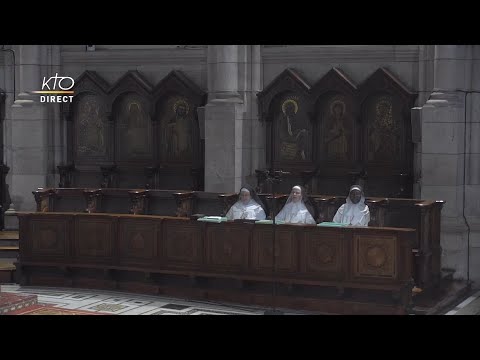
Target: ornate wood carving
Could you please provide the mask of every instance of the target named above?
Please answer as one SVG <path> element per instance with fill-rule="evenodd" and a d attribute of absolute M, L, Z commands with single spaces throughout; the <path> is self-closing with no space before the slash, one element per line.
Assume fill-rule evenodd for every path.
<path fill-rule="evenodd" d="M 344 257 L 343 240 L 342 242 L 343 236 L 339 237 L 334 231 L 325 230 L 324 232 L 309 232 L 305 234 L 305 241 L 304 248 L 305 254 L 301 257 L 305 260 L 302 267 L 304 272 L 314 274 L 321 273 L 325 276 L 330 276 L 334 278 L 342 278 L 345 272 L 344 265 Z"/>
<path fill-rule="evenodd" d="M 118 164 L 129 164 L 139 162 L 146 165 L 155 160 L 153 143 L 154 144 L 156 140 L 153 129 L 151 109 L 151 100 L 149 94 L 138 93 L 134 91 L 123 92 L 114 100 L 112 113 L 115 120 L 115 137 L 117 145 L 116 148 L 115 159 Z M 133 86 L 134 89 L 138 87 Z"/>
<path fill-rule="evenodd" d="M 146 178 L 145 189 L 153 189 L 158 188 L 158 176 L 160 167 L 158 165 L 156 166 L 149 166 L 144 168 L 144 170 Z"/>
<path fill-rule="evenodd" d="M 84 190 L 83 193 L 86 203 L 86 207 L 85 212 L 89 213 L 93 213 L 102 212 L 101 200 L 103 195 L 101 189 L 98 189 L 94 190 Z"/>
<path fill-rule="evenodd" d="M 317 222 L 319 223 L 323 222 L 327 222 L 331 220 L 329 216 L 329 214 L 328 210 L 329 204 L 333 198 L 334 197 L 317 197 L 315 198 L 314 199 L 318 211 L 318 215 Z"/>
<path fill-rule="evenodd" d="M 397 237 L 393 236 L 384 236 L 358 235 L 354 237 L 354 269 L 353 274 L 357 277 L 387 278 L 396 279 L 397 275 L 397 268 L 398 264 L 395 260 L 397 255 Z"/>
<path fill-rule="evenodd" d="M 100 168 L 103 178 L 101 185 L 102 188 L 109 188 L 114 187 L 114 186 L 116 182 L 115 176 L 117 172 L 117 166 L 115 163 L 114 165 L 102 166 Z"/>
<path fill-rule="evenodd" d="M 176 264 L 179 266 L 195 265 L 202 261 L 203 257 L 202 248 L 201 236 L 198 230 L 199 226 L 197 223 L 193 224 L 181 221 L 177 223 L 167 223 L 163 228 L 162 238 L 163 240 L 163 254 L 166 264 Z"/>
<path fill-rule="evenodd" d="M 298 243 L 294 232 L 284 230 L 277 228 L 275 236 L 275 247 L 273 247 L 273 225 L 265 225 L 254 229 L 252 241 L 253 267 L 256 271 L 271 273 L 273 269 L 275 255 L 275 270 L 281 272 L 286 271 L 293 272 L 298 271 Z"/>
<path fill-rule="evenodd" d="M 31 192 L 34 196 L 37 207 L 36 211 L 39 212 L 47 212 L 54 211 L 54 202 L 53 198 L 56 194 L 55 195 L 55 190 L 51 189 L 45 189 L 39 188 L 38 190 Z"/>
<path fill-rule="evenodd" d="M 59 218 L 55 219 L 38 219 L 30 223 L 29 230 L 29 235 L 31 238 L 31 256 L 46 257 L 63 257 L 67 255 L 68 248 L 68 244 L 67 240 L 69 235 L 67 234 L 68 220 Z"/>
<path fill-rule="evenodd" d="M 357 149 L 359 136 L 357 123 L 358 113 L 358 106 L 356 100 L 357 92 L 357 86 L 339 68 L 333 68 L 312 87 L 311 95 L 315 106 L 314 112 L 315 124 L 315 144 L 317 144 L 315 151 L 317 163 L 329 163 L 331 168 L 341 166 L 345 168 L 351 168 L 353 163 L 359 158 Z"/>
<path fill-rule="evenodd" d="M 75 167 L 74 164 L 70 164 L 66 165 L 61 165 L 57 166 L 58 171 L 59 171 L 60 178 L 59 185 L 57 185 L 61 188 L 68 188 L 72 187 L 73 183 L 73 172 L 75 171 Z"/>
<path fill-rule="evenodd" d="M 370 219 L 369 226 L 381 227 L 385 227 L 385 215 L 387 210 L 388 204 L 388 199 L 368 199 L 364 202 L 368 205 L 370 213 Z"/>
<path fill-rule="evenodd" d="M 410 110 L 414 103 L 415 96 L 388 69 L 380 68 L 359 87 L 343 72 L 337 68 L 333 68 L 310 88 L 295 70 L 288 69 L 281 74 L 258 95 L 261 121 L 267 121 L 266 158 L 267 166 L 296 173 L 312 191 L 329 194 L 337 194 L 347 190 L 350 180 L 344 177 L 356 172 L 369 196 L 409 197 L 412 193 L 413 152 L 410 127 Z M 262 169 L 258 169 L 257 174 L 258 186 L 262 192 L 266 191 Z M 312 177 L 309 176 L 315 166 L 322 170 Z M 313 128 L 302 122 L 304 118 L 310 118 Z M 287 133 L 295 138 L 298 142 L 288 140 Z M 368 170 L 369 175 L 368 182 L 365 176 Z M 306 156 L 303 162 L 302 150 Z M 301 108 L 305 113 L 301 114 Z"/>
<path fill-rule="evenodd" d="M 130 196 L 131 204 L 130 213 L 136 215 L 142 214 L 146 214 L 148 211 L 148 192 L 144 190 L 133 190 L 128 192 L 129 196 Z"/>
<path fill-rule="evenodd" d="M 195 194 L 192 192 L 177 192 L 172 194 L 174 196 L 177 206 L 176 216 L 179 217 L 189 217 L 191 216 L 193 211 L 195 198 Z"/>
<path fill-rule="evenodd" d="M 208 224 L 206 232 L 207 244 L 207 263 L 211 266 L 219 267 L 230 270 L 235 270 L 240 271 L 246 269 L 248 265 L 249 245 L 248 239 L 250 235 L 250 229 L 244 225 L 238 226 L 234 225 L 230 226 L 224 226 L 224 224 Z"/>
<path fill-rule="evenodd" d="M 78 235 L 75 239 L 74 252 L 74 256 L 78 256 L 80 258 L 95 259 L 95 262 L 100 261 L 104 261 L 113 255 L 113 248 L 114 224 L 107 218 L 96 218 L 86 217 L 84 218 L 77 218 L 76 220 L 78 228 Z"/>
<path fill-rule="evenodd" d="M 74 100 L 72 104 L 62 105 L 62 113 L 68 122 L 68 162 L 75 162 L 78 172 L 74 174 L 79 186 L 97 186 L 92 182 L 95 177 L 92 166 L 105 167 L 112 163 L 118 164 L 121 174 L 122 187 L 138 187 L 138 178 L 147 175 L 147 188 L 174 188 L 177 183 L 180 188 L 187 188 L 180 180 L 191 168 L 195 169 L 184 182 L 191 182 L 187 186 L 200 191 L 203 187 L 203 148 L 201 144 L 197 113 L 198 107 L 203 106 L 206 100 L 206 93 L 179 71 L 174 71 L 167 75 L 154 89 L 138 71 L 129 71 L 111 86 L 94 72 L 87 71 L 76 80 Z M 171 167 L 168 179 L 162 182 L 148 170 L 143 176 L 141 168 L 150 167 L 152 163 L 164 167 L 167 163 Z M 164 157 L 166 150 L 176 154 L 169 160 Z M 165 143 L 168 149 L 162 149 Z"/>
<path fill-rule="evenodd" d="M 271 196 L 267 197 L 268 208 L 270 209 L 270 219 L 273 219 L 281 210 L 285 205 L 286 202 L 288 198 L 288 195 L 275 195 L 275 197 Z"/>
<path fill-rule="evenodd" d="M 149 262 L 154 258 L 157 253 L 156 232 L 156 223 L 152 221 L 137 221 L 135 220 L 125 219 L 119 222 L 119 255 L 122 260 L 128 263 L 142 263 Z"/>
<path fill-rule="evenodd" d="M 207 297 L 226 296 L 234 302 L 250 301 L 257 296 L 268 301 L 265 290 L 274 281 L 288 286 L 291 294 L 285 306 L 313 307 L 320 311 L 324 310 L 344 313 L 347 309 L 343 301 L 352 301 L 352 307 L 365 306 L 364 312 L 388 305 L 375 300 L 379 292 L 395 295 L 395 301 L 390 300 L 391 309 L 404 313 L 411 297 L 410 287 L 413 272 L 411 261 L 411 241 L 415 231 L 407 229 L 369 228 L 320 228 L 308 226 L 279 225 L 275 227 L 277 233 L 275 244 L 272 240 L 273 226 L 266 225 L 226 223 L 209 224 L 168 217 L 133 216 L 126 214 L 58 214 L 19 213 L 22 241 L 19 266 L 25 274 L 32 274 L 23 280 L 37 286 L 37 281 L 58 279 L 63 284 L 65 275 L 72 276 L 74 286 L 93 284 L 104 287 L 118 285 L 125 289 L 172 291 L 178 295 L 196 285 L 195 293 L 208 293 Z M 349 294 L 354 298 L 344 297 L 336 311 L 331 308 L 337 301 L 332 301 L 332 288 L 340 296 Z M 222 279 L 238 281 L 237 289 L 217 287 Z M 305 285 L 310 289 L 307 303 L 303 300 Z M 362 295 L 361 300 L 349 291 L 353 288 Z M 248 282 L 248 290 L 241 288 L 241 281 Z"/>

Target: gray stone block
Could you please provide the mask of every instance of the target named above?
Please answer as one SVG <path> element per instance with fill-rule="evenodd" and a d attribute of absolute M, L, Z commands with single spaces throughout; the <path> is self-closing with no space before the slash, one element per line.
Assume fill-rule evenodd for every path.
<path fill-rule="evenodd" d="M 451 217 L 458 217 L 462 215 L 463 197 L 463 186 L 441 186 L 423 185 L 421 191 L 421 198 L 427 200 L 442 200 L 446 201 L 442 211 L 442 216 Z"/>
<path fill-rule="evenodd" d="M 463 154 L 422 154 L 422 184 L 427 185 L 452 185 L 463 184 L 464 172 L 464 158 Z"/>
<path fill-rule="evenodd" d="M 464 123 L 428 123 L 424 122 L 422 125 L 422 147 L 423 153 L 432 154 L 458 154 L 464 152 Z"/>

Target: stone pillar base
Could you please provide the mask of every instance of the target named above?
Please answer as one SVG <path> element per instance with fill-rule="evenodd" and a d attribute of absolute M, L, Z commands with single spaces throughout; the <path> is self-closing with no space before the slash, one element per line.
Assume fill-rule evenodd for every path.
<path fill-rule="evenodd" d="M 210 192 L 237 192 L 243 181 L 242 164 L 243 144 L 243 118 L 244 106 L 241 100 L 233 98 L 234 99 L 215 99 L 205 106 L 205 191 Z"/>

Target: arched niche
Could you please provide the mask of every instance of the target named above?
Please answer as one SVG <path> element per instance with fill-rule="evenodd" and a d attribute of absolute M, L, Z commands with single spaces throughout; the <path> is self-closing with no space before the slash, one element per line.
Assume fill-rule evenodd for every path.
<path fill-rule="evenodd" d="M 152 121 L 153 111 L 151 96 L 152 86 L 136 71 L 129 71 L 116 82 L 109 92 L 109 100 L 111 105 L 115 136 L 115 163 L 121 165 L 147 166 L 153 163 L 155 159 L 153 145 L 157 140 L 152 130 L 153 128 Z"/>
<path fill-rule="evenodd" d="M 358 90 L 357 85 L 351 80 L 347 76 L 344 72 L 337 68 L 332 68 L 328 73 L 315 83 L 311 90 L 311 95 L 314 106 L 314 143 L 315 147 L 314 152 L 316 156 L 316 164 L 322 164 L 322 172 L 327 174 L 330 167 L 342 167 L 346 169 L 351 168 L 354 163 L 359 160 L 360 156 L 359 145 L 359 140 L 361 133 L 358 124 L 359 108 L 357 100 Z"/>
<path fill-rule="evenodd" d="M 203 148 L 200 136 L 200 130 L 197 112 L 198 107 L 205 105 L 207 94 L 188 78 L 180 71 L 174 70 L 167 75 L 153 90 L 153 99 L 155 106 L 155 113 L 154 117 L 156 127 L 155 131 L 159 140 L 156 144 L 156 151 L 158 155 L 159 162 L 162 167 L 180 166 L 199 167 L 203 167 Z"/>
<path fill-rule="evenodd" d="M 413 147 L 411 131 L 411 109 L 414 105 L 416 94 L 412 93 L 398 78 L 385 68 L 380 68 L 369 77 L 360 87 L 362 138 L 361 148 L 364 167 L 368 173 L 369 195 L 395 196 L 395 189 L 398 189 L 398 182 L 402 182 L 407 177 L 411 179 L 413 172 Z M 410 181 L 404 196 L 412 196 L 412 185 Z"/>
<path fill-rule="evenodd" d="M 267 137 L 266 141 L 267 167 L 294 169 L 300 169 L 311 166 L 314 160 L 312 138 L 311 105 L 309 95 L 310 85 L 296 72 L 292 69 L 286 69 L 271 82 L 263 91 L 258 94 L 260 120 L 267 125 Z"/>
<path fill-rule="evenodd" d="M 67 122 L 67 162 L 79 165 L 85 165 L 94 164 L 112 161 L 113 157 L 113 150 L 112 126 L 109 120 L 110 111 L 108 102 L 107 93 L 109 86 L 106 81 L 93 71 L 86 71 L 75 80 L 75 84 L 73 88 L 74 94 L 72 103 L 62 103 L 62 111 L 63 117 Z"/>

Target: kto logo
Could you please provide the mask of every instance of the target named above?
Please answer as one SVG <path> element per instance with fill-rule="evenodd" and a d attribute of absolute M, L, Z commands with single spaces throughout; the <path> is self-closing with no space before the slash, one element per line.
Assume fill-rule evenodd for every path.
<path fill-rule="evenodd" d="M 58 76 L 58 72 L 55 75 L 47 79 L 46 77 L 43 78 L 42 89 L 41 91 L 35 91 L 32 93 L 41 94 L 50 94 L 48 95 L 40 95 L 40 102 L 45 103 L 64 103 L 73 101 L 73 97 L 74 91 L 71 90 L 74 86 L 75 83 L 73 78 L 69 77 L 64 77 Z"/>

